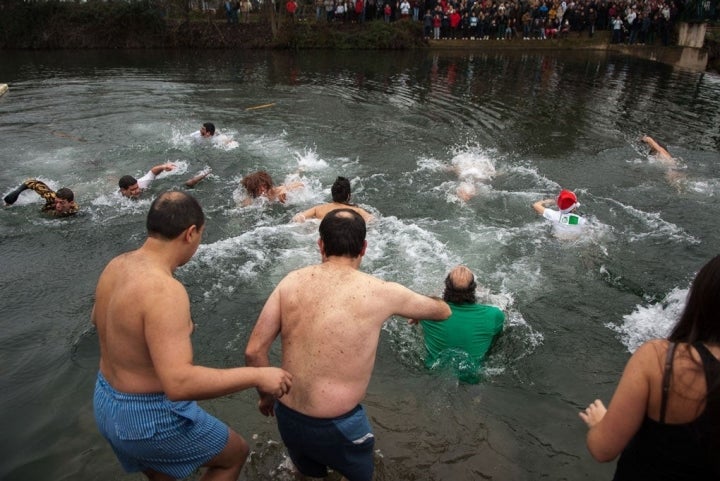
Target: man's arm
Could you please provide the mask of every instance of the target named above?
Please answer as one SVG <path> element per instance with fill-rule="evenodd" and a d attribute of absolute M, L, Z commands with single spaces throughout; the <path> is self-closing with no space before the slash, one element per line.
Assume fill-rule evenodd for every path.
<path fill-rule="evenodd" d="M 155 372 L 161 383 L 165 394 L 172 400 L 197 400 L 215 398 L 252 387 L 256 387 L 277 397 L 281 397 L 290 389 L 293 376 L 279 368 L 251 368 L 243 367 L 224 369 L 218 369 L 194 365 L 190 336 L 193 324 L 190 315 L 189 299 L 183 286 L 175 280 L 156 283 L 154 302 L 147 301 L 148 308 L 145 313 L 144 328 L 145 339 Z"/>
<path fill-rule="evenodd" d="M 673 158 L 668 151 L 664 148 L 656 141 L 652 137 L 648 136 L 644 136 L 641 140 L 647 144 L 652 149 L 653 153 L 666 160 L 673 160 Z"/>
<path fill-rule="evenodd" d="M 250 337 L 245 352 L 245 359 L 246 365 L 256 367 L 270 366 L 268 354 L 271 346 L 281 329 L 280 285 L 278 285 L 268 298 L 257 320 Z"/>
<path fill-rule="evenodd" d="M 295 215 L 292 219 L 293 222 L 301 223 L 308 219 L 317 218 L 317 206 L 316 206 Z"/>
<path fill-rule="evenodd" d="M 201 172 L 195 176 L 189 179 L 185 182 L 185 185 L 190 188 L 194 187 L 194 186 L 210 174 L 213 171 L 210 169 L 208 169 Z"/>
<path fill-rule="evenodd" d="M 373 220 L 374 216 L 361 207 L 356 207 L 356 212 L 363 218 L 366 223 L 366 224 Z"/>
<path fill-rule="evenodd" d="M 256 367 L 265 367 L 270 366 L 270 362 L 268 354 L 272 344 L 280 332 L 281 328 L 281 318 L 280 285 L 277 286 L 266 302 L 259 316 L 255 326 L 252 332 L 245 351 L 245 362 L 247 366 Z M 258 387 L 258 393 L 260 397 L 258 406 L 261 413 L 266 416 L 274 416 L 274 400 L 272 394 Z"/>
<path fill-rule="evenodd" d="M 544 199 L 536 202 L 533 204 L 533 208 L 538 214 L 543 215 L 546 208 L 547 204 L 551 204 L 555 202 L 555 200 L 553 199 L 547 198 L 549 199 Z"/>
<path fill-rule="evenodd" d="M 411 321 L 419 319 L 436 320 L 441 321 L 446 319 L 451 315 L 451 311 L 447 303 L 440 299 L 419 294 L 399 284 L 390 282 L 384 282 L 385 286 L 381 290 L 384 301 L 386 305 L 390 310 L 387 317 L 394 315 L 398 315 L 410 319 Z"/>
<path fill-rule="evenodd" d="M 170 171 L 174 169 L 175 165 L 171 163 L 164 163 L 152 167 L 144 176 L 137 180 L 140 189 L 147 189 L 152 183 L 155 180 L 156 176 L 165 171 Z"/>
<path fill-rule="evenodd" d="M 168 162 L 167 163 L 159 164 L 155 166 L 152 167 L 150 171 L 156 176 L 165 171 L 170 171 L 175 169 L 175 164 Z"/>

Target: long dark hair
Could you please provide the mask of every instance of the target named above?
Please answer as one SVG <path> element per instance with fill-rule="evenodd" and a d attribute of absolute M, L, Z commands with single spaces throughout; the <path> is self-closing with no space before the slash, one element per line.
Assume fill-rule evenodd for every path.
<path fill-rule="evenodd" d="M 711 343 L 720 343 L 720 254 L 712 259 L 701 268 L 694 280 L 690 289 L 685 308 L 679 320 L 672 330 L 668 338 L 671 342 L 684 342 L 690 344 L 697 341 Z"/>
<path fill-rule="evenodd" d="M 705 264 L 698 273 L 692 283 L 684 311 L 668 337 L 668 341 L 687 343 L 688 351 L 690 345 L 697 342 L 719 344 L 720 340 L 720 254 Z M 707 379 L 708 384 L 705 402 L 705 411 L 706 415 L 702 427 L 698 428 L 698 434 L 704 445 L 708 462 L 713 466 L 716 472 L 720 472 L 720 459 L 717 455 L 720 445 L 720 411 L 716 408 L 720 402 L 720 367 L 718 363 L 713 363 L 709 366 L 704 366 L 710 373 Z M 701 361 L 699 368 L 703 369 Z M 711 410 L 710 406 L 716 407 Z"/>

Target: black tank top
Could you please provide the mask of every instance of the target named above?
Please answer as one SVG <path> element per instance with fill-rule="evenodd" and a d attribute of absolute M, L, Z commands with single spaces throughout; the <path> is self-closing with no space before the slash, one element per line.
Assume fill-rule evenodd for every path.
<path fill-rule="evenodd" d="M 693 422 L 681 424 L 664 424 L 668 391 L 665 387 L 669 381 L 672 368 L 672 361 L 675 345 L 670 343 L 668 361 L 665 367 L 660 421 L 655 421 L 646 416 L 639 430 L 622 453 L 617 465 L 614 481 L 660 480 L 675 481 L 720 481 L 720 453 L 712 452 L 711 447 L 718 445 L 717 441 L 710 443 L 710 439 L 717 440 L 720 435 L 720 427 L 717 423 L 720 416 L 720 402 L 717 396 L 707 401 L 704 411 Z M 704 345 L 700 342 L 692 344 L 701 357 L 708 387 L 715 386 L 720 379 L 720 363 Z"/>

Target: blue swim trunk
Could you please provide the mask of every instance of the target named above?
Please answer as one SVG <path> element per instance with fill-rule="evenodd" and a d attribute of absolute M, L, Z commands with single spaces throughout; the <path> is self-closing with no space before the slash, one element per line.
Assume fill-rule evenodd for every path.
<path fill-rule="evenodd" d="M 279 430 L 290 457 L 294 464 L 303 475 L 314 477 L 326 477 L 328 466 L 340 473 L 350 481 L 371 481 L 374 469 L 373 452 L 375 439 L 363 407 L 359 405 L 349 412 L 336 418 L 317 418 L 308 416 L 291 409 L 276 401 L 275 406 L 275 413 Z"/>
<path fill-rule="evenodd" d="M 221 452 L 226 445 L 229 437 L 229 427 L 203 410 L 193 401 L 172 402 L 163 394 L 130 394 L 116 391 L 99 371 L 94 394 L 94 414 L 99 431 L 108 441 L 126 472 L 136 472 L 150 469 L 177 478 L 185 478 Z"/>

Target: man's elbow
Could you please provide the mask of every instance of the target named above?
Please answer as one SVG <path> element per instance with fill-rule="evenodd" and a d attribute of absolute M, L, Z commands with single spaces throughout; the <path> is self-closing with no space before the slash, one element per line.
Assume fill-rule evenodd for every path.
<path fill-rule="evenodd" d="M 194 400 L 196 394 L 192 391 L 192 387 L 191 383 L 178 380 L 163 383 L 163 388 L 165 396 L 171 401 L 183 401 Z"/>
<path fill-rule="evenodd" d="M 433 319 L 440 320 L 445 320 L 451 316 L 452 312 L 449 306 L 446 302 L 442 301 L 437 301 L 441 304 L 439 308 L 436 313 L 436 315 Z"/>
<path fill-rule="evenodd" d="M 253 367 L 260 365 L 262 358 L 262 354 L 259 350 L 252 347 L 251 345 L 247 347 L 245 353 L 245 365 Z"/>

